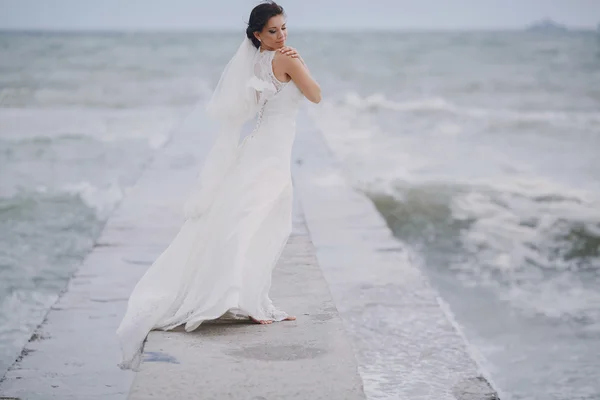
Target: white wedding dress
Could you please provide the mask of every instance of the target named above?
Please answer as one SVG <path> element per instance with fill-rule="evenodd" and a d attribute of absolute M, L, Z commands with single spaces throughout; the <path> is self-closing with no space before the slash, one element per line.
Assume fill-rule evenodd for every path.
<path fill-rule="evenodd" d="M 203 321 L 220 318 L 226 314 L 280 322 L 289 316 L 274 306 L 268 295 L 271 284 L 271 273 L 290 235 L 292 226 L 292 184 L 290 167 L 292 146 L 295 135 L 295 121 L 302 94 L 293 82 L 280 82 L 274 75 L 272 67 L 274 51 L 257 51 L 254 60 L 254 75 L 249 85 L 255 89 L 259 108 L 256 127 L 240 144 L 235 146 L 235 152 L 226 169 L 212 165 L 221 162 L 218 143 L 213 148 L 204 166 L 204 174 L 210 174 L 214 186 L 203 187 L 198 195 L 187 202 L 186 219 L 178 234 L 138 282 L 129 299 L 126 313 L 117 331 L 124 357 L 119 366 L 124 369 L 138 369 L 145 336 L 153 329 L 168 330 L 185 323 L 185 331 L 194 331 Z M 201 211 L 193 212 L 199 203 Z M 222 173 L 211 172 L 211 168 Z"/>

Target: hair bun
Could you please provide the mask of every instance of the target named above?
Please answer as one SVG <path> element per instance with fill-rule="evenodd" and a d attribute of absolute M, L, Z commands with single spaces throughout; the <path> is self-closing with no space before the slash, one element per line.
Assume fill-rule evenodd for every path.
<path fill-rule="evenodd" d="M 246 32 L 247 37 L 251 40 L 256 48 L 260 48 L 260 42 L 254 35 L 255 32 L 261 32 L 270 19 L 275 16 L 284 14 L 284 8 L 273 1 L 267 1 L 254 7 L 250 14 L 248 25 Z"/>

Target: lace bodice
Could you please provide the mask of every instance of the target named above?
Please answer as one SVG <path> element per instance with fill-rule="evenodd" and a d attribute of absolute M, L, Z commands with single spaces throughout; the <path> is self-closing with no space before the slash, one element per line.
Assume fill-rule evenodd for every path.
<path fill-rule="evenodd" d="M 251 85 L 256 91 L 258 107 L 258 116 L 255 131 L 261 124 L 265 115 L 281 117 L 287 117 L 294 118 L 300 101 L 303 95 L 292 81 L 282 82 L 276 78 L 273 71 L 272 62 L 276 52 L 274 51 L 257 51 L 254 66 L 254 72 L 255 76 L 252 80 Z"/>
<path fill-rule="evenodd" d="M 254 72 L 257 77 L 262 80 L 267 82 L 271 82 L 275 87 L 276 92 L 279 92 L 288 82 L 282 82 L 277 79 L 274 74 L 272 66 L 272 62 L 276 51 L 258 51 L 257 54 L 254 66 Z"/>

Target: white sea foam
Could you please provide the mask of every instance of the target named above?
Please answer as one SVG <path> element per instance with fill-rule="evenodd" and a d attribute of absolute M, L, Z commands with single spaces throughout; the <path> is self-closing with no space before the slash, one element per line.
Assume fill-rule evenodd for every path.
<path fill-rule="evenodd" d="M 98 218 L 102 220 L 108 217 L 115 207 L 123 198 L 126 190 L 115 183 L 113 183 L 105 187 L 98 187 L 86 181 L 82 181 L 75 183 L 68 183 L 56 188 L 41 185 L 35 188 L 36 192 L 49 196 L 55 196 L 63 194 L 67 194 L 79 197 L 84 204 L 95 211 Z"/>
<path fill-rule="evenodd" d="M 593 252 L 593 244 L 600 242 L 600 201 L 582 199 L 577 193 L 566 188 L 548 193 L 548 185 L 538 185 L 542 190 L 536 192 L 532 189 L 536 184 L 527 185 L 527 192 L 516 191 L 513 185 L 510 191 L 506 191 L 507 185 L 485 189 L 476 186 L 454 197 L 451 204 L 452 215 L 455 220 L 470 221 L 469 228 L 459 232 L 462 245 L 471 257 L 451 266 L 461 273 L 466 282 L 471 281 L 479 285 L 502 286 L 501 297 L 522 309 L 552 317 L 588 317 L 594 319 L 600 318 L 600 293 L 586 277 L 586 269 L 600 266 L 600 256 Z"/>
<path fill-rule="evenodd" d="M 402 112 L 441 111 L 453 113 L 474 118 L 491 118 L 533 122 L 566 123 L 591 126 L 600 126 L 600 112 L 566 111 L 555 110 L 527 111 L 512 109 L 471 107 L 458 105 L 442 97 L 428 97 L 407 101 L 397 101 L 391 100 L 381 93 L 376 93 L 363 97 L 354 92 L 349 92 L 343 97 L 342 104 L 361 110 L 377 109 L 379 108 Z"/>
<path fill-rule="evenodd" d="M 341 107 L 331 102 L 325 102 L 318 108 L 311 108 L 308 113 L 317 127 L 324 135 L 337 156 L 352 172 L 352 178 L 358 186 L 368 183 L 372 185 L 378 182 L 388 182 L 396 180 L 408 180 L 412 179 L 411 169 L 415 169 L 428 167 L 428 161 L 420 157 L 416 154 L 404 151 L 390 152 L 390 148 L 397 147 L 402 149 L 404 138 L 400 136 L 391 137 L 384 132 L 366 116 L 357 115 L 356 111 L 348 107 Z M 377 175 L 373 175 L 373 171 L 377 171 Z M 388 168 L 393 165 L 398 168 Z M 408 165 L 412 168 L 404 168 Z"/>
<path fill-rule="evenodd" d="M 179 121 L 183 118 L 188 108 L 174 109 L 170 108 L 128 109 L 127 110 L 109 109 L 71 108 L 53 109 L 34 109 L 6 108 L 0 110 L 0 125 L 2 125 L 2 140 L 18 140 L 38 138 L 58 138 L 66 135 L 88 137 L 98 140 L 108 142 L 137 139 L 146 140 L 149 147 L 156 149 L 161 148 L 166 142 Z"/>

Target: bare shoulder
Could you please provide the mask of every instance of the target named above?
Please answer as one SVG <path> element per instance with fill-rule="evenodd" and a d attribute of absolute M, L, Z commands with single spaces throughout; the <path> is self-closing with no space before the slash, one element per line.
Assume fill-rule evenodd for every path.
<path fill-rule="evenodd" d="M 277 50 L 273 59 L 273 63 L 285 70 L 296 68 L 302 65 L 302 62 L 298 59 L 282 53 Z"/>

